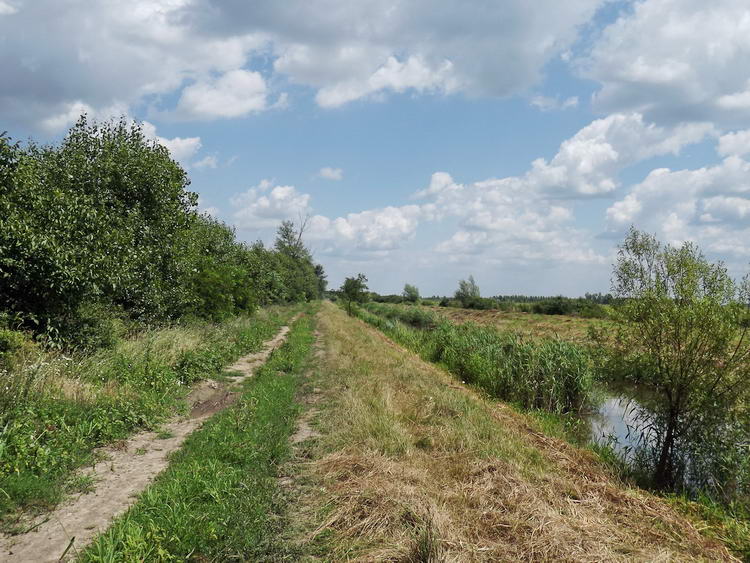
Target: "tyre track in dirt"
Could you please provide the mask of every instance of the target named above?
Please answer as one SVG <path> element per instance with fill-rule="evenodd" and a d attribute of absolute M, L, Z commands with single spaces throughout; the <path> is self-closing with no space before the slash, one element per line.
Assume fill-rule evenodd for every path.
<path fill-rule="evenodd" d="M 121 443 L 100 449 L 97 454 L 105 460 L 77 472 L 81 476 L 94 478 L 94 490 L 64 501 L 53 511 L 28 524 L 29 531 L 23 534 L 0 537 L 0 562 L 54 562 L 71 560 L 100 533 L 107 529 L 111 522 L 137 501 L 137 497 L 169 463 L 169 456 L 180 448 L 187 437 L 213 415 L 231 406 L 239 398 L 240 392 L 233 389 L 267 361 L 273 351 L 285 343 L 291 324 L 301 315 L 297 315 L 272 338 L 264 343 L 261 351 L 244 356 L 226 369 L 241 374 L 221 383 L 213 380 L 202 381 L 188 395 L 189 414 L 163 425 L 160 432 L 141 432 Z"/>

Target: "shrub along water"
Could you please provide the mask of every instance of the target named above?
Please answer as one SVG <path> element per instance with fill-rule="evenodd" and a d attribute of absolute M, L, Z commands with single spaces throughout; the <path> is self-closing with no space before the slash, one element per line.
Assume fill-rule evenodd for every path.
<path fill-rule="evenodd" d="M 372 303 L 359 310 L 360 318 L 376 326 L 400 343 L 417 352 L 427 359 L 442 363 L 447 369 L 466 382 L 478 386 L 494 396 L 516 404 L 526 409 L 540 409 L 555 413 L 577 412 L 586 406 L 595 379 L 593 361 L 587 350 L 574 344 L 559 340 L 526 341 L 514 333 L 503 333 L 494 328 L 474 325 L 469 323 L 457 325 L 441 320 L 431 312 L 414 307 L 403 307 Z"/>

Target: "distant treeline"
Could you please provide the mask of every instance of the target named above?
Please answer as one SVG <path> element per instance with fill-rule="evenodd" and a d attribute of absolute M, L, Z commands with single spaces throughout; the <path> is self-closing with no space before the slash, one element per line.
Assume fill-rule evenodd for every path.
<path fill-rule="evenodd" d="M 261 241 L 250 245 L 238 241 L 232 228 L 196 211 L 197 195 L 187 190 L 189 178 L 162 145 L 147 138 L 139 125 L 127 122 L 91 124 L 83 116 L 58 146 L 13 143 L 5 134 L 0 135 L 0 325 L 32 331 L 43 340 L 68 346 L 96 347 L 104 344 L 125 327 L 168 322 L 189 317 L 216 320 L 269 304 L 317 298 L 326 286 L 322 267 L 314 264 L 301 239 L 301 230 L 288 221 L 281 225 L 274 248 L 265 248 Z"/>
<path fill-rule="evenodd" d="M 591 318 L 601 318 L 607 316 L 607 309 L 605 305 L 615 305 L 617 300 L 610 294 L 586 293 L 584 297 L 574 298 L 558 296 L 501 295 L 493 297 L 486 297 L 472 296 L 461 299 L 453 297 L 433 296 L 422 300 L 421 304 L 482 310 L 498 310 L 506 312 L 520 312 L 555 315 L 573 315 Z M 370 299 L 375 302 L 396 304 L 409 302 L 400 294 L 380 295 L 376 293 L 370 293 Z"/>

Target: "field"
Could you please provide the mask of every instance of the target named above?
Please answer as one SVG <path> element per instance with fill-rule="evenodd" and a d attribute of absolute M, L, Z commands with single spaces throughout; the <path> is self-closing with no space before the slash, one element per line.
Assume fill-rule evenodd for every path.
<path fill-rule="evenodd" d="M 547 315 L 518 312 L 505 312 L 494 310 L 478 310 L 447 307 L 425 307 L 429 310 L 454 322 L 461 323 L 470 322 L 497 327 L 497 329 L 516 332 L 532 339 L 551 338 L 557 337 L 571 342 L 584 343 L 589 341 L 588 333 L 591 326 L 606 326 L 607 321 L 596 319 L 591 319 L 562 315 Z"/>

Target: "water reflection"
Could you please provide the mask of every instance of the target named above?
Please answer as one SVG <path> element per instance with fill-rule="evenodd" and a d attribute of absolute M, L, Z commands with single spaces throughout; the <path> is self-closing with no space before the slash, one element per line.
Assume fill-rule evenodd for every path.
<path fill-rule="evenodd" d="M 601 399 L 598 403 L 595 410 L 584 417 L 587 423 L 587 440 L 600 445 L 609 445 L 613 450 L 627 461 L 631 461 L 636 452 L 644 447 L 653 445 L 657 438 L 648 431 L 649 411 L 645 404 L 649 398 L 645 392 L 636 388 L 629 389 L 609 389 L 601 392 Z"/>

